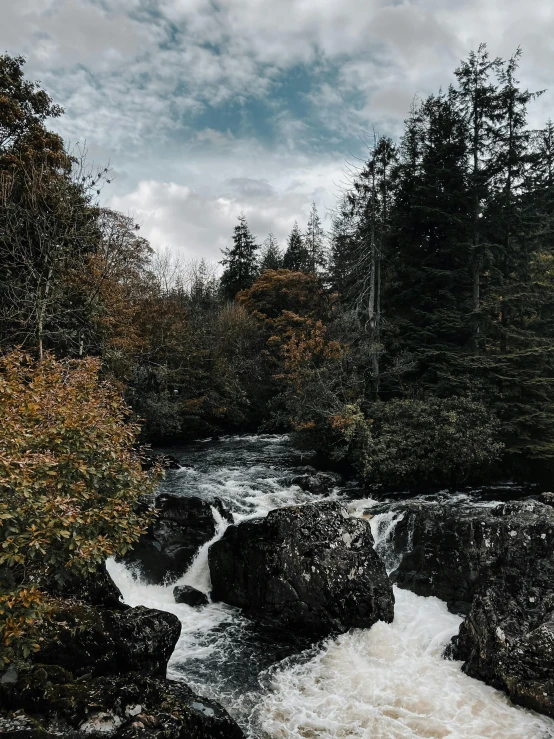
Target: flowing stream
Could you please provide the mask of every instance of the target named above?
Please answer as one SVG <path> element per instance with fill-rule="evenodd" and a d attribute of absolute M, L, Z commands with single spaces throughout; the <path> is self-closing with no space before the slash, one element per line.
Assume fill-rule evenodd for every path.
<path fill-rule="evenodd" d="M 259 739 L 303 737 L 307 739 L 554 739 L 554 720 L 512 705 L 504 694 L 461 673 L 461 663 L 442 659 L 443 649 L 458 629 L 462 619 L 448 612 L 445 603 L 435 598 L 424 598 L 395 587 L 395 618 L 392 624 L 377 623 L 371 630 L 354 630 L 316 645 L 260 627 L 245 619 L 237 609 L 216 602 L 197 609 L 173 602 L 172 587 L 145 585 L 121 564 L 109 562 L 109 570 L 127 602 L 173 612 L 181 619 L 182 633 L 168 667 L 168 677 L 186 681 L 199 695 L 220 701 L 250 736 Z M 314 501 L 319 498 L 286 483 L 300 465 L 310 464 L 310 456 L 293 448 L 286 436 L 261 435 L 228 437 L 215 441 L 200 442 L 180 450 L 169 450 L 183 465 L 181 469 L 169 472 L 162 489 L 173 494 L 221 498 L 237 522 L 267 513 L 277 507 Z M 390 571 L 397 565 L 387 541 L 402 514 L 381 513 L 370 519 L 376 548 Z M 188 584 L 209 593 L 208 543 L 201 547 L 187 573 L 176 584 Z M 371 500 L 350 500 L 347 491 L 335 490 L 327 498 L 343 499 L 352 515 L 361 515 L 376 502 Z M 215 540 L 221 537 L 228 524 L 214 508 L 217 525 Z"/>

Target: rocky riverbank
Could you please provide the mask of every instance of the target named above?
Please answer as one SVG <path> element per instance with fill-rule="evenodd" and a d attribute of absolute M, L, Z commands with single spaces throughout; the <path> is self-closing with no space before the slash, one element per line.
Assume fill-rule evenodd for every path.
<path fill-rule="evenodd" d="M 446 502 L 416 501 L 389 506 L 400 518 L 392 533 L 392 544 L 401 561 L 391 577 L 400 587 L 407 588 L 420 595 L 438 597 L 447 602 L 452 610 L 464 614 L 465 618 L 446 655 L 463 661 L 463 672 L 507 692 L 514 702 L 554 717 L 554 508 L 547 502 L 530 499 L 494 505 L 466 501 L 456 505 Z"/>
<path fill-rule="evenodd" d="M 180 634 L 181 624 L 173 614 L 143 607 L 131 608 L 121 602 L 120 594 L 103 569 L 83 583 L 76 583 L 73 594 L 54 592 L 52 614 L 40 632 L 40 650 L 24 665 L 7 667 L 0 679 L 0 734 L 7 739 L 22 739 L 36 737 L 72 739 L 86 735 L 130 739 L 135 737 L 205 739 L 241 739 L 244 734 L 221 706 L 198 696 L 184 684 L 166 679 L 167 664 Z"/>
<path fill-rule="evenodd" d="M 51 589 L 57 601 L 52 620 L 43 631 L 40 651 L 25 668 L 5 670 L 0 687 L 3 712 L 0 732 L 9 737 L 154 737 L 158 739 L 295 736 L 311 731 L 322 737 L 358 736 L 356 727 L 366 726 L 366 735 L 427 736 L 431 731 L 458 739 L 476 735 L 517 739 L 554 739 L 554 728 L 549 719 L 513 707 L 501 693 L 484 686 L 485 682 L 509 694 L 513 701 L 552 717 L 552 553 L 554 513 L 548 499 L 495 503 L 470 495 L 448 494 L 376 501 L 355 500 L 341 479 L 295 461 L 294 452 L 280 437 L 248 438 L 197 446 L 196 457 L 187 451 L 167 477 L 156 503 L 160 514 L 135 551 L 132 562 L 141 577 L 136 581 L 122 563 L 110 563 L 110 569 L 134 609 L 122 604 L 120 594 L 103 570 L 63 592 Z M 332 721 L 326 711 L 331 702 L 334 707 Z"/>

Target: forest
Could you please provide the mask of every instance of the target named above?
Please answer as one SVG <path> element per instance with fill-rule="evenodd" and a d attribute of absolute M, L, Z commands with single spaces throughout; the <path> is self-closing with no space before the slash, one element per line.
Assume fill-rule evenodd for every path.
<path fill-rule="evenodd" d="M 257 429 L 293 432 L 299 442 L 318 449 L 335 463 L 352 469 L 371 486 L 457 485 L 503 478 L 541 480 L 553 470 L 554 448 L 554 123 L 532 130 L 527 121 L 528 105 L 543 93 L 524 90 L 517 80 L 520 49 L 508 61 L 491 57 L 483 44 L 455 69 L 455 84 L 413 104 L 399 142 L 377 134 L 369 136 L 365 161 L 350 169 L 350 181 L 334 208 L 331 233 L 326 233 L 314 203 L 305 227 L 295 224 L 284 246 L 270 233 L 261 245 L 241 213 L 220 268 L 205 261 L 182 263 L 169 252 L 155 253 L 132 218 L 100 205 L 111 179 L 110 169 L 90 167 L 84 150 L 69 150 L 48 123 L 64 113 L 43 88 L 25 78 L 23 57 L 0 56 L 0 341 L 4 376 L 13 362 L 97 363 L 98 382 L 109 381 L 132 410 L 132 421 L 142 424 L 141 441 L 164 443 Z"/>

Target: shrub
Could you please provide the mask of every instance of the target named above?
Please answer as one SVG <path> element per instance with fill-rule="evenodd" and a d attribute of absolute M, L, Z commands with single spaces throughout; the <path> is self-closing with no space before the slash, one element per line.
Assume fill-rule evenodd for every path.
<path fill-rule="evenodd" d="M 40 590 L 47 583 L 57 582 L 62 585 L 69 579 L 91 573 L 108 557 L 128 551 L 147 526 L 148 514 L 138 512 L 136 503 L 139 496 L 153 491 L 159 472 L 143 473 L 133 447 L 139 428 L 127 422 L 128 410 L 115 388 L 99 378 L 99 362 L 92 358 L 60 362 L 49 356 L 37 363 L 19 351 L 0 356 L 0 592 L 0 632 L 3 643 L 2 657 L 5 662 L 39 648 L 33 638 L 34 629 L 47 609 L 47 598 Z"/>
<path fill-rule="evenodd" d="M 439 398 L 431 397 L 424 400 L 399 399 L 373 404 L 365 415 L 358 406 L 348 406 L 343 414 L 334 418 L 332 424 L 334 429 L 340 431 L 344 442 L 343 455 L 347 455 L 363 478 L 369 482 L 390 485 L 399 484 L 413 486 L 424 483 L 455 484 L 463 482 L 484 471 L 500 458 L 503 446 L 498 440 L 499 422 L 480 402 L 464 397 Z"/>

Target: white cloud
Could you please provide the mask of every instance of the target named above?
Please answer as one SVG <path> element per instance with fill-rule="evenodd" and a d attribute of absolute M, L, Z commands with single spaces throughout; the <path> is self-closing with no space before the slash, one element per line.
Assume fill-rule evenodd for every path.
<path fill-rule="evenodd" d="M 217 192 L 201 192 L 185 185 L 153 180 L 142 180 L 132 192 L 112 196 L 110 206 L 131 216 L 141 225 L 141 232 L 157 250 L 169 248 L 186 258 L 205 258 L 217 262 L 221 257 L 220 249 L 229 246 L 238 215 L 245 212 L 249 225 L 260 244 L 271 230 L 283 247 L 295 220 L 305 227 L 312 201 L 316 201 L 325 224 L 331 223 L 329 210 L 333 203 L 333 198 L 328 196 L 334 191 L 334 184 L 341 176 L 342 162 L 320 166 L 315 163 L 308 167 L 284 171 L 274 177 L 277 187 L 271 186 L 265 179 L 235 178 L 225 181 Z"/>
<path fill-rule="evenodd" d="M 493 55 L 509 56 L 520 43 L 525 48 L 520 78 L 531 89 L 554 87 L 554 7 L 551 0 L 375 0 L 165 0 L 0 0 L 0 49 L 29 56 L 28 75 L 41 80 L 68 112 L 56 125 L 70 141 L 86 140 L 92 156 L 100 163 L 111 160 L 117 174 L 111 205 L 135 212 L 156 247 L 169 244 L 188 253 L 216 258 L 230 237 L 237 213 L 244 209 L 260 239 L 271 229 L 283 240 L 294 220 L 304 221 L 313 197 L 322 210 L 331 206 L 340 184 L 343 159 L 350 155 L 344 140 L 363 139 L 374 123 L 379 132 L 396 135 L 415 94 L 423 96 L 449 84 L 458 60 L 485 39 Z M 300 65 L 311 83 L 300 93 L 304 116 L 285 97 L 284 74 Z M 272 109 L 273 145 L 252 133 L 268 123 L 252 120 L 246 103 L 253 100 Z M 218 115 L 196 124 L 196 117 L 231 102 L 245 118 L 241 127 Z M 531 124 L 540 125 L 548 116 L 553 101 L 550 92 L 532 106 Z"/>

